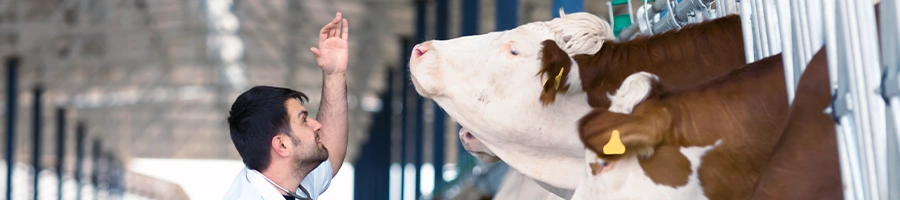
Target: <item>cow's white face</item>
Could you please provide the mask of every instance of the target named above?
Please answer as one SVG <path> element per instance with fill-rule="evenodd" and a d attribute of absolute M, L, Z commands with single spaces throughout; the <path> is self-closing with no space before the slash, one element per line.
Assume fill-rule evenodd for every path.
<path fill-rule="evenodd" d="M 483 35 L 469 36 L 450 40 L 425 42 L 416 46 L 413 51 L 410 66 L 411 77 L 417 90 L 422 96 L 430 98 L 465 98 L 482 103 L 490 103 L 496 97 L 502 97 L 514 92 L 523 92 L 523 86 L 532 86 L 540 81 L 536 75 L 540 65 L 539 55 L 541 48 L 540 41 L 547 39 L 553 39 L 545 27 L 539 24 L 530 24 L 507 31 L 487 33 Z"/>
<path fill-rule="evenodd" d="M 410 57 L 410 75 L 417 92 L 423 96 L 434 100 L 452 117 L 469 130 L 486 149 L 527 176 L 556 187 L 574 189 L 578 182 L 571 179 L 583 176 L 580 165 L 583 161 L 583 144 L 579 141 L 576 126 L 576 121 L 590 110 L 585 95 L 578 86 L 577 69 L 569 73 L 570 94 L 557 98 L 555 103 L 544 107 L 539 100 L 543 83 L 549 77 L 537 74 L 541 70 L 542 41 L 552 40 L 570 55 L 597 53 L 604 40 L 613 38 L 609 24 L 594 15 L 586 13 L 574 13 L 549 21 L 533 22 L 510 30 L 457 38 L 449 40 L 433 40 L 416 45 Z"/>

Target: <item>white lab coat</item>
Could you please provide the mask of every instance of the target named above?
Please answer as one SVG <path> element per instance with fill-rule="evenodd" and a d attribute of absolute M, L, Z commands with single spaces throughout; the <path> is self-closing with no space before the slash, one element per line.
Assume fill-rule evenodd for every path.
<path fill-rule="evenodd" d="M 277 188 L 265 180 L 259 173 L 255 173 L 254 170 L 244 167 L 237 175 L 229 189 L 222 199 L 229 200 L 235 199 L 246 200 L 255 199 L 274 200 L 283 200 L 285 199 Z M 314 200 L 328 189 L 333 173 L 332 165 L 330 159 L 323 162 L 316 168 L 312 171 L 302 180 L 301 184 L 310 194 Z M 305 194 L 297 187 L 295 193 L 302 196 Z"/>

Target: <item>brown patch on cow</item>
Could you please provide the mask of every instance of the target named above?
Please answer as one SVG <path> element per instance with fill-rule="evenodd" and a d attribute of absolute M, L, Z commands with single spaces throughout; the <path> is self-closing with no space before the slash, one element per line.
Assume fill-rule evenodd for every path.
<path fill-rule="evenodd" d="M 689 180 L 689 176 L 692 172 L 689 160 L 680 151 L 680 147 L 671 145 L 665 145 L 657 148 L 655 152 L 652 156 L 645 158 L 640 158 L 639 162 L 646 175 L 655 183 L 673 187 L 678 187 L 686 185 Z"/>
<path fill-rule="evenodd" d="M 592 107 L 609 108 L 610 101 L 606 95 L 614 92 L 629 75 L 642 71 L 648 72 L 656 75 L 668 85 L 677 88 L 688 88 L 722 76 L 734 70 L 743 67 L 746 63 L 740 19 L 738 15 L 731 15 L 700 23 L 687 25 L 680 30 L 674 30 L 649 36 L 643 36 L 625 42 L 605 41 L 598 53 L 591 55 L 586 54 L 572 56 L 578 65 L 580 78 L 582 82 L 583 90 L 588 94 L 588 102 Z"/>
<path fill-rule="evenodd" d="M 708 146 L 720 141 L 718 146 L 706 152 L 700 160 L 701 164 L 697 170 L 698 178 L 703 186 L 705 196 L 711 199 L 749 199 L 763 166 L 768 162 L 771 151 L 781 136 L 779 130 L 788 113 L 787 98 L 781 54 L 757 61 L 720 77 L 692 87 L 684 88 L 669 87 L 664 91 L 655 93 L 636 106 L 631 115 L 612 113 L 598 107 L 579 121 L 579 134 L 586 147 L 596 152 L 601 152 L 611 130 L 618 129 L 625 144 L 625 137 L 640 138 L 654 138 L 647 149 L 656 151 L 651 155 L 638 158 L 647 174 L 655 183 L 677 185 L 686 181 L 684 167 L 670 168 L 670 163 L 683 166 L 680 151 L 660 152 L 667 146 L 675 147 Z M 597 153 L 606 160 L 622 159 L 621 157 L 607 156 Z M 628 154 L 628 148 L 625 156 L 640 156 L 640 154 Z M 650 158 L 662 160 L 648 162 Z M 659 79 L 667 83 L 668 79 Z"/>
<path fill-rule="evenodd" d="M 835 124 L 831 116 L 822 112 L 831 102 L 831 92 L 825 46 L 810 61 L 798 84 L 794 101 L 792 105 L 788 119 L 785 121 L 782 136 L 773 153 L 770 161 L 761 171 L 761 176 L 757 184 L 752 199 L 843 199 L 841 178 L 835 128 Z"/>
<path fill-rule="evenodd" d="M 552 40 L 546 40 L 542 42 L 543 45 L 541 61 L 542 59 L 542 66 L 537 75 L 547 75 L 548 79 L 544 83 L 540 99 L 543 105 L 547 105 L 555 101 L 556 93 L 563 93 L 567 91 L 569 87 L 566 83 L 568 80 L 568 74 L 571 69 L 572 63 L 570 58 L 567 53 L 563 50 Z M 557 84 L 555 78 L 557 75 L 561 75 L 559 82 Z"/>

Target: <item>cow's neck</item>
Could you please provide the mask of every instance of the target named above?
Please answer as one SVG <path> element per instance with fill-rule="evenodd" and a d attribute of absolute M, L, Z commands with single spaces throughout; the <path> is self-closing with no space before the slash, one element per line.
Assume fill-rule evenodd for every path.
<path fill-rule="evenodd" d="M 579 55 L 573 56 L 578 65 L 583 90 L 588 93 L 590 106 L 602 108 L 608 108 L 610 102 L 606 95 L 613 93 L 629 75 L 643 71 L 657 75 L 662 81 L 673 87 L 680 88 L 691 87 L 723 75 L 746 64 L 746 60 L 744 56 L 741 24 L 739 16 L 725 16 L 711 21 L 690 25 L 678 31 L 667 32 L 648 37 L 622 42 L 606 41 L 598 53 L 591 55 Z"/>
<path fill-rule="evenodd" d="M 450 116 L 471 131 L 480 141 L 484 145 L 510 166 L 529 177 L 534 179 L 539 183 L 568 190 L 574 190 L 578 182 L 572 180 L 577 180 L 585 175 L 581 167 L 583 161 L 584 147 L 577 135 L 577 121 L 591 109 L 587 104 L 584 93 L 564 95 L 551 105 L 543 106 L 535 97 L 532 104 L 517 105 L 516 108 L 510 106 L 514 104 L 502 103 L 480 106 L 468 106 L 475 103 L 458 103 L 445 98 L 434 98 Z M 519 109 L 522 116 L 492 115 L 508 109 Z M 528 140 L 522 140 L 524 134 L 528 134 Z M 485 113 L 485 115 L 474 115 L 470 113 Z M 481 133 L 496 133 L 494 134 L 479 134 Z"/>
<path fill-rule="evenodd" d="M 774 56 L 757 62 L 724 77 L 666 98 L 672 98 L 678 104 L 666 106 L 674 120 L 673 135 L 667 143 L 682 146 L 706 146 L 721 141 L 721 145 L 707 153 L 703 158 L 700 173 L 701 180 L 704 184 L 704 193 L 711 199 L 741 199 L 750 194 L 758 177 L 758 172 L 768 160 L 771 152 L 781 136 L 780 128 L 788 113 L 787 99 L 781 56 Z"/>

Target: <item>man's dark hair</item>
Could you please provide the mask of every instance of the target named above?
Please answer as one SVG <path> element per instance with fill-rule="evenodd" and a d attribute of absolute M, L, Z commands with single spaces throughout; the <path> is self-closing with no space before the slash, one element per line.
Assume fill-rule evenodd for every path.
<path fill-rule="evenodd" d="M 267 86 L 256 86 L 238 96 L 232 106 L 227 120 L 229 125 L 230 135 L 233 142 L 244 163 L 248 168 L 260 171 L 265 170 L 270 162 L 271 158 L 269 151 L 272 138 L 278 134 L 282 133 L 290 135 L 289 117 L 286 106 L 286 102 L 291 99 L 296 99 L 302 103 L 308 101 L 308 97 L 304 93 L 286 88 Z"/>

